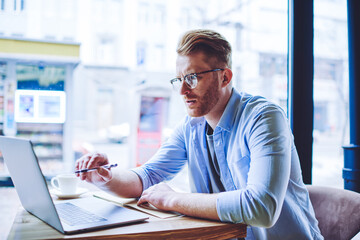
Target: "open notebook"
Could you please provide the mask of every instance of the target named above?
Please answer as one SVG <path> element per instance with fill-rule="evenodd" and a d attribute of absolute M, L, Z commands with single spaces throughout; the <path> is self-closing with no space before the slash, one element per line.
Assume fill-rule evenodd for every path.
<path fill-rule="evenodd" d="M 171 212 L 160 210 L 149 204 L 150 205 L 144 205 L 138 206 L 137 203 L 137 199 L 133 198 L 121 198 L 102 191 L 98 191 L 93 193 L 93 196 L 96 197 L 116 203 L 122 206 L 130 207 L 143 212 L 162 219 L 173 217 L 182 216 L 182 214 L 175 212 Z"/>

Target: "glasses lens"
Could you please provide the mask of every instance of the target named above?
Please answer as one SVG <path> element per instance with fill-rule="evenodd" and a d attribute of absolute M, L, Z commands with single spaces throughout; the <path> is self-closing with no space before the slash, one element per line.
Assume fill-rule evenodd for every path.
<path fill-rule="evenodd" d="M 195 74 L 190 74 L 192 75 L 189 75 L 185 77 L 185 81 L 190 88 L 193 89 L 197 86 L 197 78 Z"/>
<path fill-rule="evenodd" d="M 171 82 L 172 85 L 174 90 L 178 91 L 180 89 L 182 81 L 180 80 L 182 79 L 176 78 L 174 79 L 172 79 Z"/>

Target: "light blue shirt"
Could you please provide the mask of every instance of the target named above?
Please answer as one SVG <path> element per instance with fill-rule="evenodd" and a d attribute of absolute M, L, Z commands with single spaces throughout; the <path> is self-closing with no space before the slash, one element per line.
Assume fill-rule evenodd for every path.
<path fill-rule="evenodd" d="M 216 206 L 218 215 L 222 222 L 244 223 L 251 226 L 247 239 L 298 239 L 323 239 L 320 233 L 308 192 L 302 180 L 299 158 L 293 141 L 293 137 L 286 117 L 281 108 L 261 97 L 257 97 L 244 93 L 238 93 L 234 88 L 232 95 L 220 120 L 213 133 L 214 148 L 220 169 L 220 178 L 227 192 L 219 193 Z M 206 121 L 204 117 L 194 118 L 188 116 L 177 126 L 172 135 L 161 147 L 157 153 L 143 166 L 133 169 L 142 180 L 144 190 L 153 185 L 165 180 L 169 180 L 188 163 L 190 186 L 192 192 L 209 193 L 209 175 L 207 164 L 209 164 L 206 142 Z"/>

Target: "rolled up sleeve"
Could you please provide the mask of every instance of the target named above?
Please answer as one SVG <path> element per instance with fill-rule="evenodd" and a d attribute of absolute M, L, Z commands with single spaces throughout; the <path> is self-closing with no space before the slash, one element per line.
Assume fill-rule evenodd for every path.
<path fill-rule="evenodd" d="M 143 165 L 139 167 L 130 169 L 138 175 L 142 182 L 144 190 L 155 184 L 159 183 L 165 180 L 169 180 L 172 178 L 185 166 L 187 159 L 185 144 L 183 136 L 184 135 L 181 123 L 174 131 L 170 138 L 166 141 L 152 158 L 147 162 Z"/>
<path fill-rule="evenodd" d="M 248 173 L 246 187 L 233 191 L 223 192 L 219 194 L 217 201 L 217 212 L 220 219 L 225 222 L 232 222 L 236 223 L 241 222 L 254 226 L 263 227 L 270 227 L 275 224 L 280 214 L 290 176 L 291 156 L 291 148 L 292 136 L 286 119 L 282 112 L 277 108 L 267 106 L 256 111 L 251 120 L 252 122 L 247 129 L 246 140 L 248 144 L 250 161 L 250 167 Z"/>

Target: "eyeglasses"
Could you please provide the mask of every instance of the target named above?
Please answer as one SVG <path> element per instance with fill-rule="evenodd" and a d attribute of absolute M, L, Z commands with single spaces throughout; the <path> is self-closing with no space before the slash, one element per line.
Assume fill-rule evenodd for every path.
<path fill-rule="evenodd" d="M 184 80 L 186 84 L 190 89 L 194 89 L 197 85 L 198 84 L 198 80 L 197 76 L 201 74 L 205 74 L 206 73 L 220 71 L 224 70 L 225 69 L 216 68 L 218 69 L 214 69 L 197 73 L 191 73 L 186 75 L 182 78 L 175 78 L 169 81 L 172 85 L 174 90 L 179 91 L 182 85 L 183 80 Z"/>

